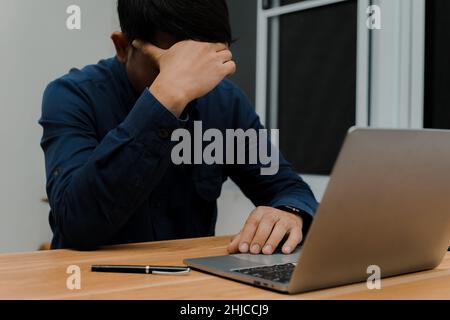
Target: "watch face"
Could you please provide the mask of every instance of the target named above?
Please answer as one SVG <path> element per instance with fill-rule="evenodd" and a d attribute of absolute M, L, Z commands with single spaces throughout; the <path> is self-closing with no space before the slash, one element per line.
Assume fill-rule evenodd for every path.
<path fill-rule="evenodd" d="M 299 209 L 292 207 L 288 206 L 284 206 L 283 208 L 282 206 L 282 210 L 293 213 L 299 214 L 301 211 Z"/>

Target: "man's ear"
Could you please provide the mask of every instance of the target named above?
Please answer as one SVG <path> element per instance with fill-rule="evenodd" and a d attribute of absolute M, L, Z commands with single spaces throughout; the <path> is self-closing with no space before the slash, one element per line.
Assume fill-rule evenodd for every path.
<path fill-rule="evenodd" d="M 113 42 L 115 47 L 118 60 L 123 63 L 126 63 L 128 58 L 128 52 L 130 48 L 130 45 L 127 40 L 124 33 L 122 32 L 115 32 L 111 34 L 111 39 Z"/>

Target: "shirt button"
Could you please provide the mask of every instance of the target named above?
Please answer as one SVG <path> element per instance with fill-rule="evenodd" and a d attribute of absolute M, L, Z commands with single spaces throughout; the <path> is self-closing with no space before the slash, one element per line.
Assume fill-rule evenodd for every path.
<path fill-rule="evenodd" d="M 162 139 L 168 139 L 170 137 L 170 133 L 169 130 L 165 129 L 160 129 L 158 132 L 158 136 Z"/>
<path fill-rule="evenodd" d="M 54 170 L 53 174 L 56 178 L 57 177 L 61 174 L 62 169 L 60 168 L 62 167 L 58 167 Z"/>

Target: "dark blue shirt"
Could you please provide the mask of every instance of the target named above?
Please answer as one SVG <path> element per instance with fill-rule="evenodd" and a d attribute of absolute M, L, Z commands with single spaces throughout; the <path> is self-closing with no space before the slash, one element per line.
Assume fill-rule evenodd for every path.
<path fill-rule="evenodd" d="M 171 159 L 171 151 L 175 143 L 169 138 L 174 129 L 183 128 L 192 131 L 194 121 L 203 121 L 203 129 L 216 128 L 223 132 L 227 129 L 258 129 L 262 127 L 258 117 L 245 95 L 229 80 L 224 80 L 209 94 L 189 104 L 180 120 L 157 101 L 147 89 L 136 95 L 129 81 L 124 67 L 115 57 L 70 73 L 49 84 L 44 94 L 41 123 L 44 131 L 41 145 L 45 154 L 47 181 L 47 191 L 51 209 L 49 221 L 54 234 L 52 248 L 93 249 L 105 245 L 210 236 L 214 235 L 217 216 L 217 200 L 221 193 L 222 184 L 229 178 L 236 182 L 246 196 L 257 206 L 292 206 L 313 217 L 317 203 L 310 189 L 298 176 L 281 156 L 279 173 L 273 176 L 261 176 L 261 165 L 174 165 Z"/>

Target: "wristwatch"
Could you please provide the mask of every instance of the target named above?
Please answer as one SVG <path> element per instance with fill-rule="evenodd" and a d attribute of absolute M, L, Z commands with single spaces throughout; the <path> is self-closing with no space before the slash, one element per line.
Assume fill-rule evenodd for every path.
<path fill-rule="evenodd" d="M 303 212 L 299 209 L 294 207 L 288 206 L 280 206 L 282 207 L 278 207 L 278 209 L 283 211 L 299 215 L 303 214 L 301 213 Z"/>

